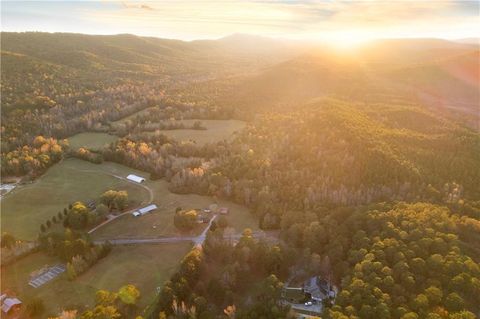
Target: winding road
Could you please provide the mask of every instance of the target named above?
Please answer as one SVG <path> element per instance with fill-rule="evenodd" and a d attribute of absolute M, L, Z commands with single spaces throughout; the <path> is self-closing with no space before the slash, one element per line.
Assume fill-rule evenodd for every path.
<path fill-rule="evenodd" d="M 210 220 L 208 224 L 200 235 L 196 236 L 178 236 L 172 237 L 150 238 L 118 238 L 106 240 L 97 240 L 93 242 L 96 244 L 101 244 L 108 241 L 113 245 L 149 244 L 175 243 L 180 242 L 192 242 L 196 246 L 201 246 L 205 240 L 208 231 L 213 222 L 217 217 L 216 213 Z M 128 182 L 143 188 L 149 192 L 149 199 L 146 203 L 142 201 L 142 205 L 148 205 L 152 203 L 154 198 L 153 191 L 146 185 L 133 182 L 124 177 L 112 173 L 93 170 L 87 170 L 75 169 L 84 172 L 96 173 L 100 172 Z M 100 228 L 120 217 L 132 213 L 138 209 L 137 207 L 116 215 L 112 216 L 103 222 L 88 231 L 88 234 L 91 234 Z M 274 236 L 270 236 L 262 231 L 252 232 L 252 237 L 257 238 L 277 238 Z M 241 238 L 242 234 L 232 234 L 224 237 L 233 240 L 237 240 Z"/>
<path fill-rule="evenodd" d="M 92 170 L 83 170 L 74 168 L 75 170 L 83 172 L 93 173 L 97 173 L 101 172 L 102 173 L 128 182 L 145 189 L 149 194 L 149 198 L 147 202 L 142 202 L 141 206 L 150 204 L 153 202 L 154 196 L 153 192 L 150 188 L 145 185 L 139 183 L 133 182 L 124 177 L 111 173 L 102 171 Z M 106 220 L 88 231 L 88 234 L 90 234 L 109 223 L 118 218 L 125 215 L 130 214 L 137 210 L 140 207 L 135 207 L 137 208 L 131 209 L 129 210 L 117 215 L 108 215 L 113 217 L 110 217 Z"/>

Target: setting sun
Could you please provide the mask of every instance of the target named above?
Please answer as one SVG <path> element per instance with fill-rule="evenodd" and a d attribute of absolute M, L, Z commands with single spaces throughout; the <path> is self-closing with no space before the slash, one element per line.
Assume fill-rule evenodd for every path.
<path fill-rule="evenodd" d="M 354 49 L 362 45 L 372 41 L 376 39 L 375 34 L 366 32 L 358 31 L 346 31 L 342 32 L 335 32 L 323 38 L 326 43 L 337 49 Z"/>

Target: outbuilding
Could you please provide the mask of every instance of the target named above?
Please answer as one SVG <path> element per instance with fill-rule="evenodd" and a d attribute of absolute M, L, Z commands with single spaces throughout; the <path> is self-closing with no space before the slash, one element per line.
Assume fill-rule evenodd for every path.
<path fill-rule="evenodd" d="M 19 307 L 22 303 L 19 299 L 15 298 L 7 298 L 3 300 L 3 303 L 1 307 L 3 312 L 7 314 L 8 313 L 12 310 Z"/>
<path fill-rule="evenodd" d="M 138 210 L 132 213 L 133 216 L 138 217 L 136 216 L 141 216 L 154 210 L 158 208 L 154 203 L 143 208 L 141 208 Z"/>
<path fill-rule="evenodd" d="M 134 182 L 138 183 L 142 183 L 145 182 L 145 178 L 142 177 L 137 175 L 131 174 L 127 176 L 127 179 Z"/>

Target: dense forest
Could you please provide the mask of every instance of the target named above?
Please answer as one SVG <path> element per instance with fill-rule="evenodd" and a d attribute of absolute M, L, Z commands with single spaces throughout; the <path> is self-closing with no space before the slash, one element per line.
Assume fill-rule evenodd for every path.
<path fill-rule="evenodd" d="M 322 318 L 473 319 L 480 314 L 480 135 L 478 131 L 478 46 L 426 39 L 412 51 L 409 40 L 379 42 L 367 47 L 355 57 L 338 57 L 328 50 L 240 36 L 213 41 L 187 42 L 121 35 L 114 36 L 32 33 L 2 33 L 2 137 L 1 163 L 2 175 L 36 178 L 65 157 L 72 156 L 95 163 L 113 161 L 149 173 L 151 179 L 166 178 L 171 192 L 208 195 L 246 205 L 257 218 L 260 229 L 277 232 L 274 242 L 255 238 L 247 228 L 238 241 L 227 238 L 225 229 L 213 222 L 202 247 L 196 247 L 185 257 L 178 270 L 163 287 L 150 309 L 149 318 L 291 318 L 293 312 L 281 299 L 281 290 L 294 273 L 330 276 L 340 290 L 334 303 L 326 303 Z M 68 230 L 56 234 L 41 228 L 40 240 L 44 249 L 68 262 L 68 273 L 72 279 L 108 253 L 111 247 L 95 245 L 78 233 L 95 217 L 80 203 L 59 216 Z M 232 139 L 201 145 L 168 137 L 163 131 L 186 128 L 181 119 L 195 120 L 189 129 L 205 130 L 201 120 L 234 119 L 247 121 L 246 127 Z M 133 312 L 119 293 L 99 292 L 96 307 L 83 313 L 81 318 L 127 318 Z M 70 149 L 67 137 L 86 131 L 107 132 L 119 138 L 100 150 Z M 125 194 L 104 194 L 102 201 L 108 208 L 124 209 Z M 139 297 L 135 288 L 125 286 L 123 294 Z M 64 254 L 73 247 L 74 255 Z"/>
<path fill-rule="evenodd" d="M 328 315 L 334 318 L 352 317 L 369 318 L 474 318 L 478 310 L 479 267 L 478 258 L 478 233 L 480 225 L 478 219 L 462 216 L 455 211 L 441 206 L 422 203 L 410 204 L 401 203 L 397 204 L 381 204 L 363 208 L 339 209 L 328 212 L 318 210 L 305 215 L 307 221 L 299 222 L 297 217 L 290 213 L 282 221 L 282 225 L 289 242 L 300 248 L 321 256 L 329 256 L 335 275 L 341 283 L 342 290 Z"/>
<path fill-rule="evenodd" d="M 353 205 L 380 201 L 403 200 L 424 200 L 454 202 L 462 198 L 473 200 L 480 195 L 478 167 L 480 163 L 479 151 L 480 137 L 478 133 L 463 126 L 448 122 L 428 111 L 412 106 L 379 105 L 330 100 L 325 100 L 300 108 L 293 112 L 277 114 L 269 113 L 255 121 L 235 140 L 216 166 L 205 175 L 209 183 L 180 177 L 174 179 L 173 187 L 188 187 L 201 193 L 214 193 L 233 198 L 237 201 L 249 205 L 259 203 L 262 213 L 280 213 L 282 209 L 308 209 L 318 205 Z M 198 182 L 194 187 L 188 183 Z"/>
<path fill-rule="evenodd" d="M 277 280 L 286 280 L 291 266 L 297 266 L 309 273 L 333 273 L 343 288 L 334 305 L 329 305 L 324 314 L 326 318 L 473 318 L 478 310 L 480 282 L 480 264 L 469 256 L 479 252 L 471 243 L 479 243 L 480 222 L 474 218 L 463 217 L 445 207 L 423 203 L 410 204 L 399 203 L 395 204 L 381 204 L 359 207 L 345 207 L 332 210 L 318 209 L 303 213 L 291 211 L 282 218 L 282 236 L 289 245 L 281 246 L 253 239 L 250 230 L 245 230 L 239 241 L 234 246 L 228 238 L 224 238 L 218 228 L 211 229 L 201 251 L 195 249 L 183 260 L 179 271 L 163 287 L 155 313 L 160 313 L 160 318 L 171 316 L 178 318 L 212 318 L 222 310 L 235 312 L 236 318 L 290 318 L 291 314 L 288 308 L 279 307 L 281 284 Z M 221 269 L 220 273 L 211 269 Z"/>

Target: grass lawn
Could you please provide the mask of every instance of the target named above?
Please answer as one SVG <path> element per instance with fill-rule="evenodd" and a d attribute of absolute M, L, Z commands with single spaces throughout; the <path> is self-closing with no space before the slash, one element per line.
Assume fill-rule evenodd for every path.
<path fill-rule="evenodd" d="M 2 198 L 1 203 L 1 225 L 2 231 L 6 231 L 21 239 L 30 240 L 35 239 L 39 233 L 40 225 L 74 201 L 85 201 L 98 198 L 103 192 L 109 189 L 127 190 L 132 201 L 129 205 L 136 206 L 148 200 L 149 195 L 146 190 L 132 183 L 124 181 L 104 173 L 104 172 L 114 171 L 125 176 L 131 170 L 120 165 L 99 164 L 99 165 L 76 159 L 68 159 L 50 168 L 46 173 L 33 183 L 18 187 Z"/>
<path fill-rule="evenodd" d="M 192 194 L 179 194 L 171 193 L 168 189 L 168 182 L 164 180 L 151 181 L 147 180 L 144 184 L 153 190 L 154 198 L 154 202 L 159 208 L 153 212 L 139 217 L 135 217 L 129 214 L 121 217 L 114 221 L 100 228 L 91 235 L 96 239 L 129 238 L 149 238 L 182 235 L 173 225 L 173 219 L 177 206 L 186 209 L 200 209 L 208 206 L 214 202 L 213 198 L 207 196 L 203 196 Z M 258 229 L 258 223 L 256 219 L 245 206 L 238 205 L 228 201 L 218 200 L 219 206 L 229 207 L 230 211 L 227 217 L 231 226 L 235 228 L 237 232 L 241 232 L 246 228 Z M 192 234 L 200 234 L 205 225 L 200 223 L 199 227 L 195 228 Z"/>
<path fill-rule="evenodd" d="M 162 130 L 161 133 L 178 140 L 184 141 L 187 140 L 191 140 L 200 145 L 217 142 L 226 139 L 230 139 L 233 135 L 233 133 L 239 131 L 245 127 L 246 123 L 238 120 L 199 120 L 202 124 L 202 126 L 207 128 L 207 130 L 180 129 L 170 130 Z M 187 126 L 192 126 L 196 120 L 183 120 L 182 122 Z"/>
<path fill-rule="evenodd" d="M 72 149 L 77 149 L 81 147 L 87 148 L 91 150 L 97 150 L 101 149 L 106 145 L 112 143 L 119 138 L 116 136 L 104 133 L 86 132 L 84 133 L 80 133 L 68 138 L 68 140 Z"/>
<path fill-rule="evenodd" d="M 128 120 L 133 119 L 138 115 L 140 115 L 148 113 L 151 109 L 155 109 L 155 107 L 148 107 L 146 108 L 141 110 L 130 115 L 120 119 L 116 121 L 110 122 L 113 124 L 118 124 L 126 122 Z"/>
<path fill-rule="evenodd" d="M 155 245 L 142 245 L 120 246 L 115 247 L 109 255 L 94 266 L 95 267 L 75 280 L 82 285 L 91 285 L 99 289 L 104 289 L 115 291 L 125 284 L 133 284 L 138 287 L 141 293 L 141 297 L 139 305 L 142 308 L 146 307 L 154 298 L 156 294 L 156 288 L 162 286 L 164 282 L 170 278 L 177 268 L 181 260 L 192 247 L 192 244 L 184 242 L 182 243 L 175 243 Z"/>
<path fill-rule="evenodd" d="M 11 265 L 2 268 L 1 276 L 2 284 L 2 290 L 11 289 L 18 294 L 19 298 L 26 304 L 30 298 L 37 296 L 43 300 L 47 310 L 45 315 L 53 315 L 68 307 L 83 309 L 87 306 L 92 307 L 94 303 L 95 292 L 100 289 L 115 291 L 125 284 L 134 284 L 141 291 L 141 297 L 138 304 L 141 309 L 145 308 L 153 299 L 156 294 L 156 287 L 160 286 L 174 273 L 183 257 L 191 248 L 191 243 L 177 243 L 173 244 L 124 246 L 115 246 L 111 253 L 73 281 L 68 280 L 65 273 L 36 289 L 28 286 L 29 274 L 47 264 L 51 265 L 60 262 L 55 258 L 39 252 L 28 256 Z"/>
<path fill-rule="evenodd" d="M 10 290 L 16 293 L 20 300 L 25 304 L 33 297 L 37 297 L 43 300 L 46 308 L 45 318 L 49 315 L 55 315 L 64 308 L 73 308 L 82 307 L 88 304 L 92 305 L 94 301 L 95 288 L 82 285 L 78 285 L 73 282 L 67 280 L 65 273 L 41 286 L 36 289 L 28 285 L 30 278 L 30 273 L 41 268 L 46 265 L 51 265 L 61 263 L 57 258 L 39 252 L 23 258 L 11 265 L 2 268 L 1 274 L 2 290 Z"/>

